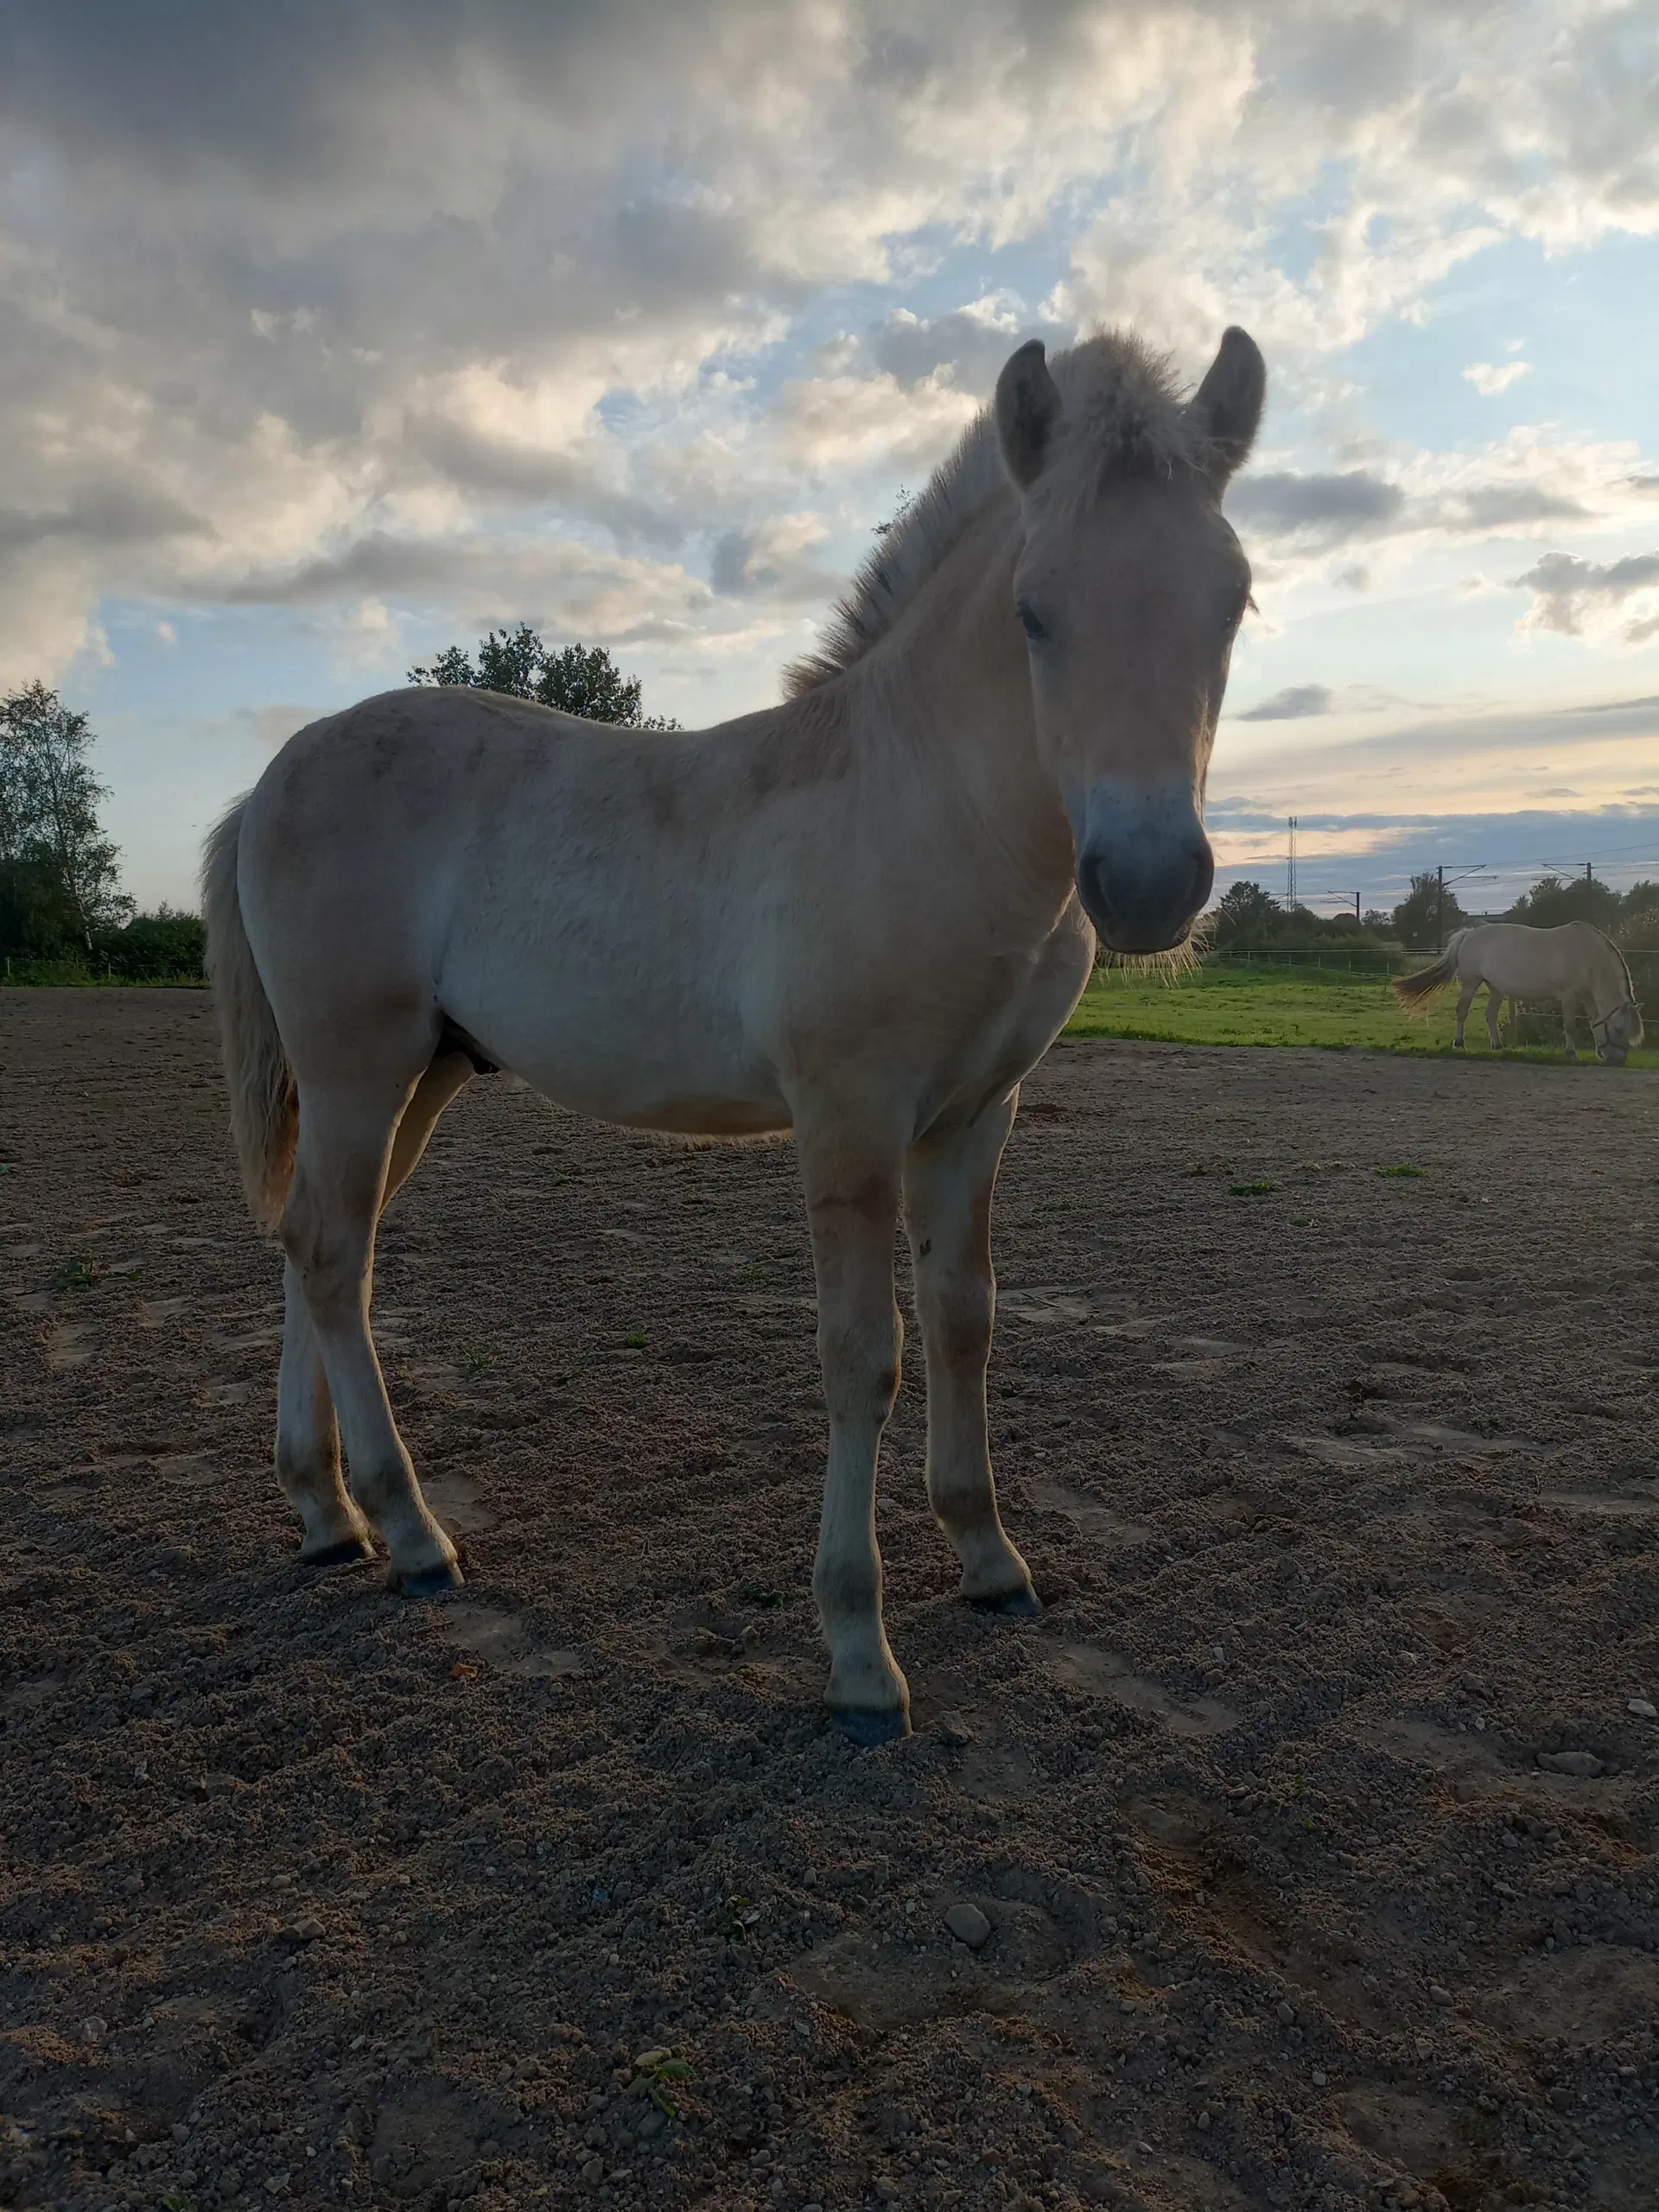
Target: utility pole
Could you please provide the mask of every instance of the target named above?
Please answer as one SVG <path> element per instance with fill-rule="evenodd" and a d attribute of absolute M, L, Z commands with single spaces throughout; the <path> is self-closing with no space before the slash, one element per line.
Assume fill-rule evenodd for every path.
<path fill-rule="evenodd" d="M 1447 876 L 1446 864 L 1439 864 L 1436 869 L 1436 906 L 1437 954 L 1444 950 L 1445 939 L 1444 919 L 1444 903 Z M 1451 877 L 1452 883 L 1478 876 L 1485 866 L 1484 862 L 1467 865 L 1459 868 Z"/>
<path fill-rule="evenodd" d="M 1298 821 L 1296 817 L 1290 817 L 1287 822 L 1287 844 L 1285 903 L 1287 912 L 1293 912 L 1297 904 L 1297 863 L 1296 849 Z"/>

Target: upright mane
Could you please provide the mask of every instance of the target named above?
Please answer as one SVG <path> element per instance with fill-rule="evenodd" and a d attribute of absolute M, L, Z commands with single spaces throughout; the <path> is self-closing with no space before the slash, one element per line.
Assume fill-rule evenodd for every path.
<path fill-rule="evenodd" d="M 1064 403 L 1064 431 L 1051 467 L 1076 474 L 1080 489 L 1091 490 L 1113 475 L 1146 472 L 1169 474 L 1180 466 L 1204 467 L 1208 458 L 1206 435 L 1188 411 L 1169 356 L 1155 353 L 1132 333 L 1106 331 L 1052 358 L 1048 365 Z M 837 603 L 815 651 L 785 671 L 785 696 L 802 696 L 848 669 L 875 646 L 938 566 L 968 524 L 1007 484 L 991 410 L 978 415 L 917 499 L 896 519 L 858 570 L 845 597 Z"/>

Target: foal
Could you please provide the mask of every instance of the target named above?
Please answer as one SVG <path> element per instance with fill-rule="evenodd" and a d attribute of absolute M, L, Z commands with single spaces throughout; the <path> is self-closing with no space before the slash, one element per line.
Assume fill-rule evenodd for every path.
<path fill-rule="evenodd" d="M 1232 329 L 1192 398 L 1133 337 L 1099 336 L 1049 363 L 1035 340 L 1012 355 L 984 415 L 858 578 L 818 656 L 794 672 L 785 702 L 700 734 L 620 732 L 474 689 L 391 692 L 299 732 L 208 840 L 203 891 L 237 1141 L 251 1204 L 287 1255 L 276 1472 L 302 1525 L 301 1558 L 321 1564 L 387 1545 L 393 1587 L 431 1596 L 461 1581 L 454 1548 L 426 1506 L 391 1409 L 368 1323 L 376 1221 L 479 1065 L 508 1067 L 566 1106 L 616 1123 L 715 1137 L 792 1129 L 810 1228 L 830 1446 L 814 1589 L 831 1659 L 826 1700 L 849 1734 L 875 1742 L 908 1729 L 908 1691 L 885 1637 L 873 1505 L 877 1452 L 899 1372 L 892 1244 L 901 1213 L 911 1243 L 928 1380 L 927 1489 L 972 1601 L 1018 1615 L 1039 1611 L 1025 1562 L 1001 1528 L 988 1455 L 985 1380 L 995 1306 L 988 1228 L 993 1186 L 1025 1075 L 1050 1046 L 1084 987 L 1098 935 L 1122 953 L 1179 945 L 1213 880 L 1201 813 L 1207 764 L 1250 572 L 1219 503 L 1255 433 L 1266 379 L 1254 342 Z"/>

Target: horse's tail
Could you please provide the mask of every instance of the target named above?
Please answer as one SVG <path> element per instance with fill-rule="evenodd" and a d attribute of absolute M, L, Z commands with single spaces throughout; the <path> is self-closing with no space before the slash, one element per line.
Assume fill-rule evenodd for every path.
<path fill-rule="evenodd" d="M 216 1001 L 234 1136 L 247 1200 L 257 1221 L 273 1228 L 283 1209 L 293 1173 L 297 1135 L 297 1102 L 293 1077 L 244 925 L 237 883 L 239 836 L 246 798 L 237 801 L 210 834 L 204 848 L 200 881 L 207 938 L 207 964 Z"/>
<path fill-rule="evenodd" d="M 1408 1007 L 1418 1005 L 1449 985 L 1456 977 L 1460 942 L 1467 931 L 1459 931 L 1452 936 L 1440 955 L 1429 967 L 1413 975 L 1392 978 L 1392 988 L 1401 1003 Z"/>

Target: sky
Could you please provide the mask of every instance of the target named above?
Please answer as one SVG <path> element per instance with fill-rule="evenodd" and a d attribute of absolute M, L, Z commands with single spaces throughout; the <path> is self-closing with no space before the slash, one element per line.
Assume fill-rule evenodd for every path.
<path fill-rule="evenodd" d="M 1211 766 L 1210 818 L 1224 885 L 1243 874 L 1283 889 L 1287 817 L 1298 816 L 1299 890 L 1315 906 L 1392 905 L 1414 868 L 1471 869 L 1465 904 L 1497 908 L 1547 866 L 1659 877 L 1659 12 L 1643 4 L 1164 5 L 1032 0 L 296 0 L 245 9 L 205 0 L 9 0 L 0 37 L 0 687 L 41 678 L 92 716 L 129 887 L 143 902 L 192 903 L 196 849 L 209 822 L 305 721 L 396 683 L 435 650 L 515 620 L 609 648 L 657 712 L 698 727 L 770 702 L 885 518 L 944 455 L 1019 342 L 1132 326 L 1198 378 L 1230 321 L 1249 328 L 1268 361 L 1269 406 L 1256 451 L 1226 496 L 1257 577 Z"/>

